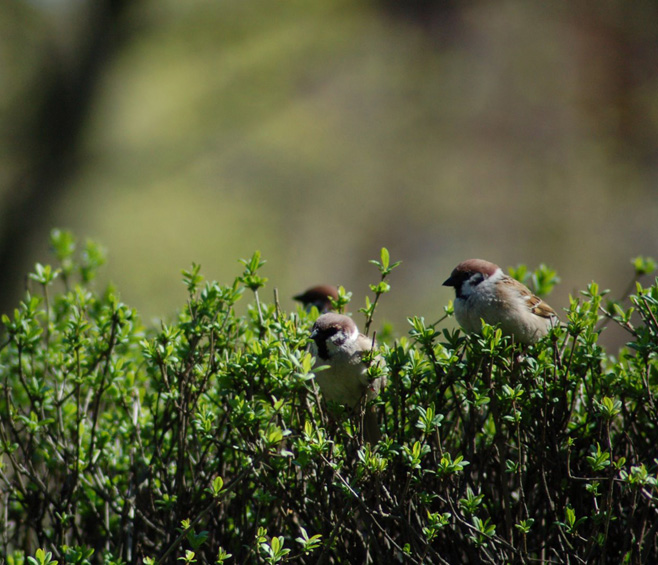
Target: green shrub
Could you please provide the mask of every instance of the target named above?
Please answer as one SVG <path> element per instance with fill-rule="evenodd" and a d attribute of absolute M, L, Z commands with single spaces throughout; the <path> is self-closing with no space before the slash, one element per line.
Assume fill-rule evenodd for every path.
<path fill-rule="evenodd" d="M 350 420 L 327 419 L 315 387 L 307 341 L 313 314 L 283 312 L 276 301 L 264 301 L 259 254 L 244 262 L 244 272 L 227 286 L 204 281 L 197 265 L 183 275 L 190 297 L 175 323 L 145 330 L 136 312 L 121 302 L 113 289 L 99 294 L 90 287 L 103 258 L 100 248 L 89 243 L 78 261 L 70 233 L 53 232 L 53 245 L 60 267 L 38 266 L 31 275 L 31 291 L 11 316 L 4 316 L 0 358 L 0 497 L 0 542 L 6 563 L 417 563 L 586 563 L 658 563 L 656 470 L 658 466 L 658 285 L 636 287 L 630 311 L 605 301 L 594 283 L 561 314 L 564 323 L 538 344 L 521 350 L 491 326 L 473 338 L 412 317 L 407 337 L 380 336 L 390 384 L 378 401 L 385 438 L 375 446 L 363 445 Z M 617 323 L 628 331 L 629 345 L 611 357 L 597 342 L 605 323 Z M 389 290 L 385 279 L 392 268 L 384 251 L 378 266 L 382 279 L 371 287 L 376 297 L 363 309 L 369 327 L 379 298 Z M 534 274 L 520 268 L 518 274 L 549 292 L 557 277 L 544 267 Z M 654 268 L 649 260 L 635 261 L 638 276 Z M 235 313 L 238 300 L 249 300 L 245 316 Z"/>

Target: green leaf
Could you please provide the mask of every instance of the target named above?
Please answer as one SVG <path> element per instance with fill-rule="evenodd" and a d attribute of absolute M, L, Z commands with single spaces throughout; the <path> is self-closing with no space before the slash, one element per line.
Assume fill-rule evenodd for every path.
<path fill-rule="evenodd" d="M 389 266 L 389 259 L 390 259 L 388 250 L 384 247 L 382 247 L 381 250 L 381 264 L 384 270 L 387 270 Z"/>
<path fill-rule="evenodd" d="M 647 257 L 639 256 L 632 259 L 631 262 L 634 268 L 636 276 L 640 276 L 644 275 L 649 274 L 656 270 L 657 263 L 653 258 Z"/>

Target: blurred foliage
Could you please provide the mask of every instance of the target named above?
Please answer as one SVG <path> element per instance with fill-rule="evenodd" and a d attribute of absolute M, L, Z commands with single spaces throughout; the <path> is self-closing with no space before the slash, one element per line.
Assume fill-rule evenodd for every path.
<path fill-rule="evenodd" d="M 553 307 L 568 305 L 568 294 L 595 278 L 620 295 L 627 281 L 626 260 L 631 254 L 653 254 L 658 240 L 658 201 L 655 190 L 658 137 L 658 78 L 656 37 L 658 10 L 653 0 L 563 3 L 426 1 L 408 2 L 345 0 L 321 3 L 249 1 L 3 0 L 0 49 L 5 89 L 0 89 L 0 243 L 17 251 L 11 263 L 0 261 L 1 297 L 8 296 L 4 311 L 16 302 L 20 276 L 36 261 L 45 261 L 45 235 L 53 225 L 66 225 L 107 243 L 113 254 L 106 273 L 146 317 L 169 315 L 185 299 L 175 271 L 192 260 L 205 265 L 211 278 L 229 279 L 235 259 L 259 248 L 271 261 L 268 274 L 290 306 L 290 296 L 315 283 L 343 284 L 348 290 L 368 288 L 367 260 L 384 244 L 409 267 L 394 274 L 396 289 L 382 305 L 382 314 L 400 327 L 409 311 L 436 311 L 448 295 L 436 285 L 461 259 L 480 256 L 505 266 L 544 263 L 560 271 L 564 282 L 556 291 Z M 54 157 L 61 167 L 55 173 L 40 164 Z M 43 105 L 55 89 L 60 103 Z"/>
<path fill-rule="evenodd" d="M 327 419 L 313 376 L 313 360 L 306 347 L 312 319 L 300 308 L 292 313 L 258 297 L 267 281 L 260 273 L 264 261 L 258 253 L 242 261 L 243 269 L 229 285 L 206 281 L 197 264 L 182 274 L 189 298 L 174 323 L 144 328 L 136 311 L 120 301 L 114 289 L 99 294 L 88 287 L 104 257 L 100 246 L 88 242 L 80 254 L 72 235 L 58 230 L 51 239 L 59 265 L 37 265 L 29 278 L 30 291 L 11 315 L 2 317 L 0 408 L 0 496 L 6 510 L 0 516 L 0 542 L 8 563 L 306 563 L 495 563 L 545 560 L 554 563 L 652 563 L 658 560 L 656 406 L 658 386 L 658 283 L 633 288 L 631 313 L 616 303 L 604 309 L 604 293 L 595 282 L 571 301 L 563 324 L 537 344 L 519 350 L 496 327 L 484 326 L 482 336 L 467 336 L 413 316 L 408 335 L 395 340 L 380 336 L 380 354 L 386 359 L 390 385 L 376 402 L 385 436 L 377 445 L 362 444 L 351 420 Z M 612 355 L 598 343 L 602 323 L 617 323 L 628 336 L 628 345 Z M 370 288 L 376 297 L 363 308 L 369 322 L 394 264 L 384 248 L 375 264 L 381 280 Z M 637 271 L 651 272 L 656 262 L 642 257 L 633 261 Z M 529 275 L 540 280 L 557 276 L 543 269 Z M 244 316 L 234 310 L 239 300 L 248 302 Z"/>

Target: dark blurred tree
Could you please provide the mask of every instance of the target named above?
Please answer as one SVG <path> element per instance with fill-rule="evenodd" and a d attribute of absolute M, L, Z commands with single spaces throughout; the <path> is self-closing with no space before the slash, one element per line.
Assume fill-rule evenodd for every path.
<path fill-rule="evenodd" d="M 63 38 L 75 47 L 71 49 L 63 49 L 53 29 L 60 14 L 51 14 L 43 18 L 46 24 L 44 44 L 26 89 L 29 99 L 12 100 L 8 105 L 18 115 L 8 117 L 12 122 L 10 126 L 11 153 L 20 160 L 19 173 L 9 181 L 9 186 L 5 187 L 4 220 L 0 225 L 0 312 L 14 307 L 17 287 L 22 282 L 16 273 L 24 270 L 24 264 L 32 240 L 50 230 L 47 219 L 51 210 L 66 186 L 68 178 L 75 167 L 80 135 L 87 117 L 98 79 L 124 35 L 120 32 L 122 17 L 128 2 L 124 0 L 95 0 L 78 6 L 57 7 L 61 10 L 70 10 L 68 29 L 73 36 Z M 20 12 L 23 20 L 38 19 L 44 14 Z"/>
<path fill-rule="evenodd" d="M 658 141 L 656 123 L 652 110 L 658 67 L 658 3 L 650 0 L 642 0 L 631 4 L 621 1 L 609 2 L 594 11 L 584 3 L 574 11 L 574 19 L 583 40 L 583 47 L 578 56 L 583 57 L 587 74 L 585 78 L 592 86 L 588 91 L 589 97 L 582 102 L 585 113 L 595 125 L 596 131 L 605 139 L 614 140 L 614 149 L 641 167 L 652 167 L 658 155 Z"/>
<path fill-rule="evenodd" d="M 429 32 L 441 30 L 436 39 L 443 40 L 449 39 L 457 31 L 459 22 L 464 8 L 468 6 L 468 2 L 460 2 L 460 0 L 413 0 L 402 2 L 395 0 L 380 0 L 381 5 L 386 13 L 394 17 L 400 17 L 414 23 Z"/>
<path fill-rule="evenodd" d="M 352 1 L 313 11 L 302 3 L 230 2 L 135 2 L 127 14 L 126 0 L 0 0 L 0 68 L 6 79 L 0 92 L 0 312 L 14 307 L 22 276 L 36 259 L 34 250 L 56 224 L 87 234 L 100 224 L 83 197 L 87 210 L 70 212 L 82 225 L 66 225 L 52 212 L 84 163 L 80 132 L 97 140 L 96 160 L 113 165 L 101 170 L 94 162 L 80 195 L 97 192 L 94 179 L 107 179 L 103 186 L 149 188 L 143 179 L 180 170 L 180 183 L 198 186 L 197 206 L 208 207 L 207 196 L 249 187 L 254 202 L 264 195 L 272 204 L 271 223 L 257 222 L 285 251 L 304 237 L 289 235 L 278 218 L 313 213 L 320 198 L 341 186 L 363 185 L 362 200 L 376 193 L 380 209 L 369 226 L 346 239 L 351 257 L 387 243 L 410 266 L 425 259 L 453 263 L 441 255 L 469 247 L 509 251 L 508 265 L 528 255 L 554 262 L 562 254 L 561 271 L 589 281 L 589 266 L 577 258 L 571 240 L 582 241 L 581 207 L 593 221 L 604 214 L 591 214 L 588 195 L 602 193 L 601 211 L 624 190 L 635 194 L 628 211 L 654 188 L 658 122 L 655 99 L 658 71 L 658 4 L 655 0 L 555 3 L 528 3 L 516 0 L 499 4 L 470 0 Z M 142 154 L 126 143 L 125 112 L 145 106 L 153 91 L 141 87 L 155 76 L 162 81 L 164 97 L 181 96 L 166 107 L 175 118 L 175 134 L 162 135 L 173 123 L 156 112 L 142 126 Z M 514 201 L 519 207 L 502 206 L 497 212 L 508 230 L 497 230 L 499 240 L 489 245 L 489 225 L 458 235 L 470 203 L 479 203 L 485 188 L 498 202 Z M 98 81 L 119 44 L 138 55 L 112 68 L 111 78 L 118 86 L 97 106 Z M 282 277 L 322 267 L 308 262 L 322 242 L 309 239 L 281 269 Z M 653 228 L 638 218 L 625 238 L 635 238 L 632 253 L 643 252 Z M 605 245 L 621 250 L 626 241 L 612 230 L 586 253 L 594 258 Z M 150 30 L 140 29 L 139 45 L 128 45 L 128 32 L 137 17 L 154 22 Z M 548 204 L 543 222 L 526 221 L 535 214 L 519 212 L 526 204 L 536 210 L 535 197 Z M 204 230 L 190 230 L 202 241 L 223 241 L 220 222 L 216 234 L 208 221 Z M 172 88 L 185 67 L 201 88 Z M 596 263 L 615 274 L 629 251 Z M 336 255 L 338 266 L 363 281 L 366 274 Z M 434 286 L 424 282 L 423 291 L 412 293 L 433 305 Z M 108 112 L 85 128 L 87 116 L 109 101 Z M 335 207 L 335 220 L 357 226 L 345 210 Z M 177 235 L 184 258 L 197 245 Z M 184 195 L 188 218 L 193 218 L 193 195 Z M 353 118 L 352 111 L 362 103 L 373 110 Z M 290 39 L 285 26 L 301 31 L 299 41 Z M 146 221 L 140 234 L 158 234 Z M 614 229 L 626 229 L 621 211 Z M 117 250 L 107 232 L 102 241 Z M 300 139 L 310 153 L 299 154 Z M 312 186 L 301 200 L 295 193 Z M 122 265 L 119 271 L 143 275 Z"/>

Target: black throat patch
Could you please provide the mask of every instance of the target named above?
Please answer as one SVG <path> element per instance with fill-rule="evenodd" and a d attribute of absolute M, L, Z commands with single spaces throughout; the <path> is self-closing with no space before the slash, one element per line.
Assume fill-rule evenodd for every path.
<path fill-rule="evenodd" d="M 317 333 L 314 339 L 318 352 L 318 357 L 324 360 L 328 360 L 330 356 L 327 345 L 327 341 L 339 331 L 337 327 L 329 327 Z M 336 340 L 335 339 L 334 343 L 339 346 L 343 343 Z"/>
<path fill-rule="evenodd" d="M 318 357 L 324 360 L 329 360 L 329 354 L 326 339 L 322 339 L 320 335 L 320 338 L 316 339 L 315 342 L 317 349 L 318 353 Z"/>

